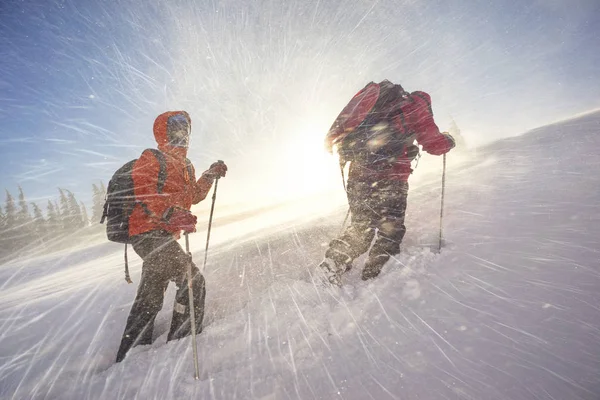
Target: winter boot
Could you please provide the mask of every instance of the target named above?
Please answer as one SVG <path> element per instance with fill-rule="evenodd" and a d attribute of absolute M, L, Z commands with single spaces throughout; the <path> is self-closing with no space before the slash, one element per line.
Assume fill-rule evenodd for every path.
<path fill-rule="evenodd" d="M 152 334 L 154 322 L 154 318 L 151 318 L 150 321 L 143 320 L 142 323 L 146 322 L 145 326 L 134 325 L 131 329 L 124 332 L 120 346 L 116 358 L 116 362 L 121 362 L 125 357 L 127 352 L 133 347 L 139 345 L 147 345 L 152 343 Z"/>
<path fill-rule="evenodd" d="M 322 282 L 324 286 L 334 285 L 340 287 L 341 285 L 341 276 L 343 272 L 343 269 L 338 269 L 334 261 L 326 257 L 318 266 L 316 275 L 318 276 L 318 279 Z"/>
<path fill-rule="evenodd" d="M 326 252 L 326 257 L 319 265 L 318 271 L 321 279 L 325 285 L 334 285 L 340 287 L 342 283 L 341 278 L 342 274 L 351 269 L 351 258 L 345 254 L 331 249 Z"/>
<path fill-rule="evenodd" d="M 364 268 L 362 272 L 362 280 L 368 280 L 377 277 L 380 273 L 383 267 L 390 258 L 390 254 L 380 254 L 373 257 L 373 256 L 369 257 L 366 262 Z"/>

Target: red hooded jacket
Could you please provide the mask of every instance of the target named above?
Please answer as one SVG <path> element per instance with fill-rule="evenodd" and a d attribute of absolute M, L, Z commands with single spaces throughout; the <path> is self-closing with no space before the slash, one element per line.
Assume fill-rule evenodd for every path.
<path fill-rule="evenodd" d="M 212 180 L 201 176 L 196 182 L 193 165 L 188 169 L 187 148 L 169 146 L 167 135 L 167 121 L 169 117 L 178 114 L 185 114 L 191 126 L 191 120 L 185 111 L 170 111 L 159 115 L 155 120 L 153 129 L 158 148 L 165 156 L 166 166 L 166 177 L 162 192 L 158 193 L 157 185 L 159 177 L 160 163 L 155 154 L 148 150 L 144 151 L 134 166 L 132 174 L 136 199 L 142 202 L 144 206 L 137 204 L 129 219 L 129 235 L 133 236 L 150 231 L 164 229 L 172 233 L 175 237 L 179 237 L 179 232 L 169 228 L 162 217 L 172 207 L 177 207 L 189 210 L 192 204 L 196 204 L 206 197 L 212 185 Z"/>

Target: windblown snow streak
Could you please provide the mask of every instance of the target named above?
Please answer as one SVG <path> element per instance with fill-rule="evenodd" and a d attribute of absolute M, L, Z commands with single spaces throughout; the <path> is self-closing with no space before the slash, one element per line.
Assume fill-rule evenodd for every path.
<path fill-rule="evenodd" d="M 448 172 L 445 233 L 446 245 L 440 255 L 435 252 L 439 215 L 439 178 L 424 178 L 410 191 L 406 235 L 402 253 L 385 267 L 380 277 L 370 282 L 360 282 L 360 263 L 349 273 L 342 291 L 316 289 L 309 276 L 323 254 L 323 246 L 339 229 L 345 210 L 290 221 L 235 240 L 216 230 L 206 273 L 208 287 L 206 328 L 198 338 L 202 380 L 194 381 L 189 339 L 165 344 L 171 310 L 164 309 L 157 319 L 154 344 L 133 349 L 122 364 L 112 365 L 135 289 L 121 281 L 120 247 L 110 244 L 79 249 L 44 258 L 22 260 L 0 268 L 2 293 L 0 301 L 1 337 L 0 397 L 19 399 L 96 399 L 155 398 L 276 399 L 280 398 L 409 399 L 597 399 L 600 392 L 600 274 L 598 268 L 600 249 L 599 113 L 537 130 L 481 149 L 462 165 L 451 164 Z M 196 259 L 202 258 L 203 234 L 197 234 L 192 246 Z M 139 260 L 132 264 L 133 282 L 139 281 Z M 170 305 L 175 290 L 170 286 L 165 304 Z"/>

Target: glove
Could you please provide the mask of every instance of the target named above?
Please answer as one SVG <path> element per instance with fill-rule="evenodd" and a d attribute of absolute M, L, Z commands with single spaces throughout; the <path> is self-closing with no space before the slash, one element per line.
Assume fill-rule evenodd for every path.
<path fill-rule="evenodd" d="M 197 217 L 187 210 L 180 208 L 172 208 L 167 218 L 167 227 L 169 230 L 173 230 L 177 231 L 182 230 L 187 233 L 192 233 L 196 231 L 195 226 L 197 222 Z"/>
<path fill-rule="evenodd" d="M 442 135 L 446 138 L 450 145 L 449 146 L 449 150 L 455 147 L 456 145 L 456 143 L 453 137 L 447 132 L 443 132 Z"/>
<path fill-rule="evenodd" d="M 209 169 L 202 174 L 204 176 L 214 180 L 214 179 L 218 179 L 226 176 L 226 173 L 228 169 L 225 163 L 221 160 L 220 160 L 210 165 Z"/>

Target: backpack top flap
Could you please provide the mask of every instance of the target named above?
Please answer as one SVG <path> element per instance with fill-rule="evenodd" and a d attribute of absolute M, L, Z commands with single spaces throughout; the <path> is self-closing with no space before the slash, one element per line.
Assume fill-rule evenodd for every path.
<path fill-rule="evenodd" d="M 378 84 L 371 82 L 354 96 L 337 117 L 327 134 L 325 140 L 325 147 L 330 153 L 333 152 L 333 146 L 341 142 L 345 136 L 357 128 L 364 120 L 375 105 L 379 97 L 380 92 L 380 88 Z"/>

